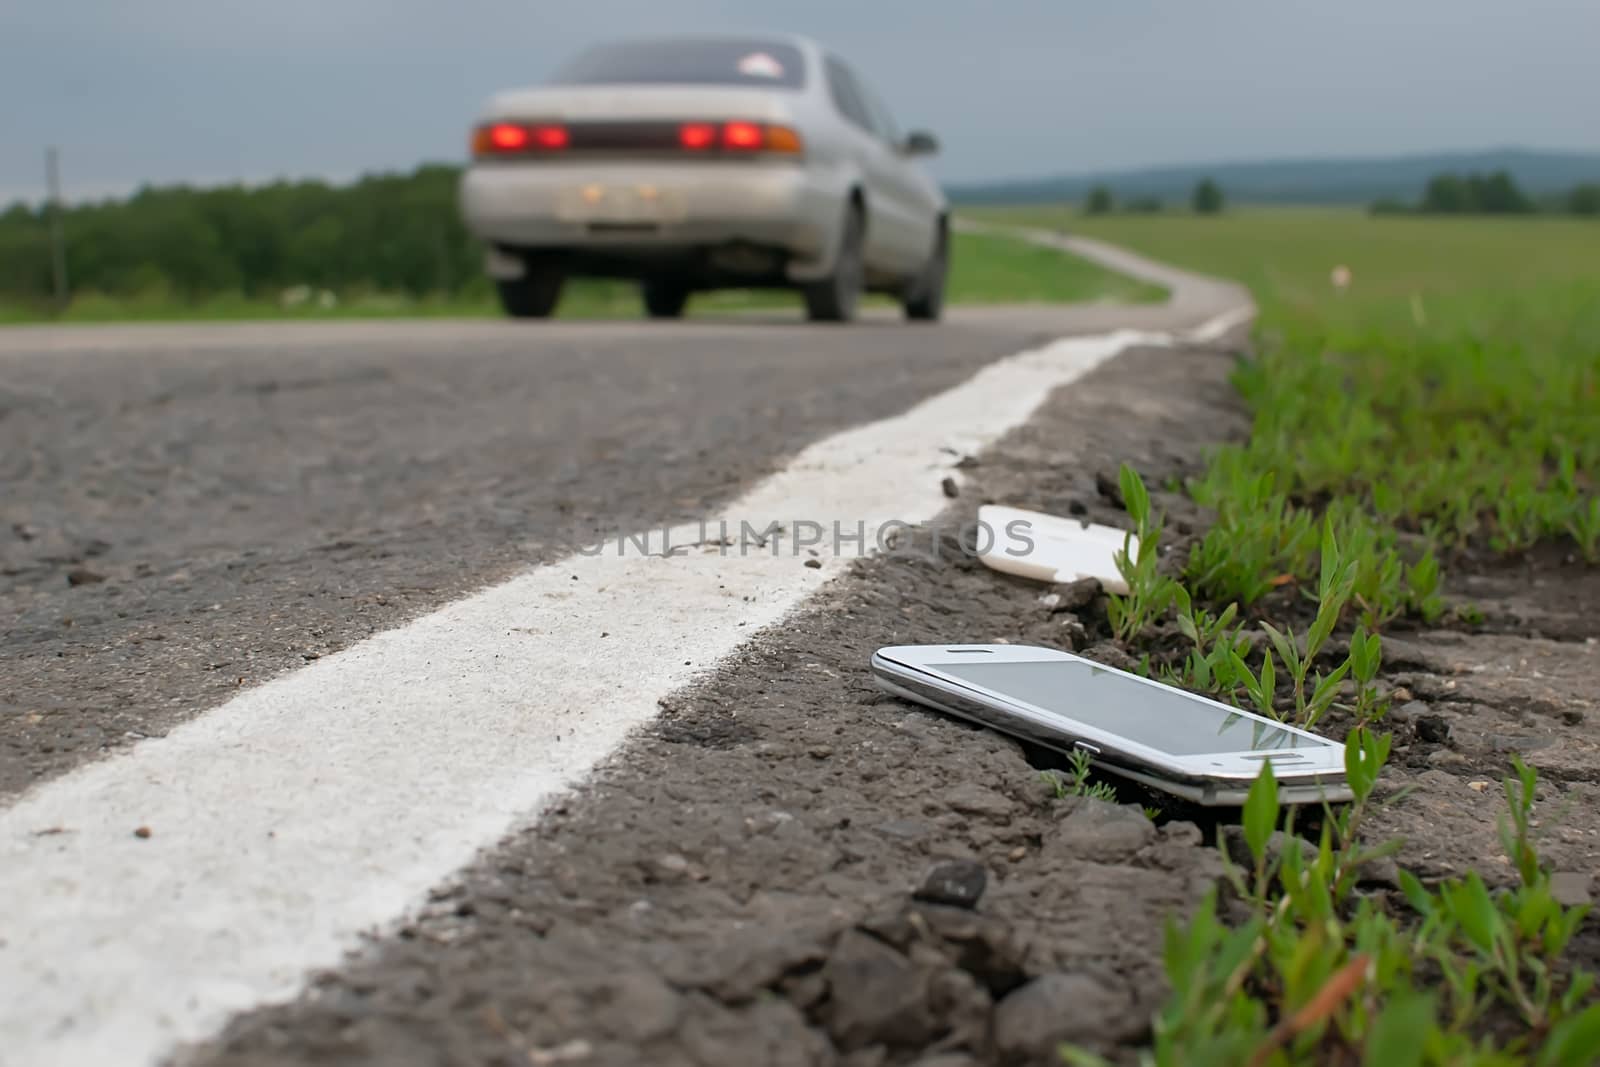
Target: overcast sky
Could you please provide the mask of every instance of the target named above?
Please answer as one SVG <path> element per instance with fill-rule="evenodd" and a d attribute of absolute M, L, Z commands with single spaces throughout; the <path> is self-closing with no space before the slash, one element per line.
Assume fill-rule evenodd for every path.
<path fill-rule="evenodd" d="M 933 128 L 946 146 L 934 169 L 946 180 L 1026 176 L 1161 163 L 1507 146 L 1600 149 L 1599 0 L 989 0 L 423 0 L 0 0 L 0 200 L 41 195 L 44 146 L 59 143 L 69 197 L 125 190 L 142 182 L 256 180 L 282 175 L 346 178 L 365 171 L 461 157 L 476 108 L 494 89 L 537 81 L 568 53 L 596 39 L 625 32 L 776 29 L 808 33 L 835 47 L 876 83 L 904 126 Z"/>

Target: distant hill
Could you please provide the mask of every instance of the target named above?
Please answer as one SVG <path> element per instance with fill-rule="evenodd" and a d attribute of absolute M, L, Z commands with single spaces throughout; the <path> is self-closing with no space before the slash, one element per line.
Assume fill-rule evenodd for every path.
<path fill-rule="evenodd" d="M 1231 202 L 1272 203 L 1366 203 L 1382 198 L 1416 199 L 1429 177 L 1442 172 L 1454 173 L 1509 171 L 1525 191 L 1535 196 L 1566 191 L 1581 183 L 1600 181 L 1600 154 L 1509 149 L 1386 157 L 1308 159 L 1165 166 L 1119 171 L 952 185 L 947 191 L 953 201 L 966 204 L 1033 203 L 1081 200 L 1097 183 L 1109 186 L 1118 198 L 1157 197 L 1173 205 L 1186 201 L 1196 181 L 1208 176 L 1218 181 Z"/>

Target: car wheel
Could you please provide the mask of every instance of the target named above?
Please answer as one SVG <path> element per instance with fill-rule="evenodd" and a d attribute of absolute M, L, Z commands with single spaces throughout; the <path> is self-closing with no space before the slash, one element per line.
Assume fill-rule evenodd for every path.
<path fill-rule="evenodd" d="M 861 207 L 852 203 L 847 212 L 833 271 L 828 277 L 806 287 L 803 292 L 808 316 L 812 321 L 846 322 L 854 318 L 858 308 L 864 281 L 864 221 Z"/>
<path fill-rule="evenodd" d="M 514 318 L 547 318 L 553 314 L 559 301 L 565 276 L 557 269 L 529 264 L 521 278 L 496 280 L 498 294 L 505 313 Z"/>
<path fill-rule="evenodd" d="M 690 296 L 690 291 L 686 286 L 670 280 L 652 279 L 644 282 L 641 287 L 642 298 L 647 313 L 651 318 L 660 319 L 678 318 L 682 316 Z"/>
<path fill-rule="evenodd" d="M 947 233 L 942 228 L 935 248 L 927 263 L 911 283 L 903 300 L 904 313 L 907 319 L 917 321 L 936 321 L 941 317 L 944 301 L 949 262 Z"/>

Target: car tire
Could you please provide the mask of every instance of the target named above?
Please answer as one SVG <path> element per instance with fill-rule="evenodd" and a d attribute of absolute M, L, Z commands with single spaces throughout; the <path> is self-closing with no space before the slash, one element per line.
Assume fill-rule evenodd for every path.
<path fill-rule="evenodd" d="M 502 307 L 507 315 L 514 318 L 549 318 L 554 312 L 559 302 L 565 276 L 554 268 L 529 264 L 521 278 L 497 280 L 496 284 Z"/>
<path fill-rule="evenodd" d="M 682 316 L 691 294 L 687 287 L 677 282 L 659 279 L 650 279 L 641 284 L 641 293 L 646 312 L 651 319 L 676 319 Z"/>
<path fill-rule="evenodd" d="M 865 221 L 861 207 L 853 202 L 847 210 L 833 270 L 828 277 L 804 287 L 803 293 L 808 319 L 819 322 L 848 322 L 854 318 L 858 309 L 864 282 L 864 254 Z"/>
<path fill-rule="evenodd" d="M 906 319 L 914 321 L 937 321 L 942 316 L 949 265 L 948 235 L 942 226 L 935 247 L 926 264 L 909 285 L 902 302 Z"/>

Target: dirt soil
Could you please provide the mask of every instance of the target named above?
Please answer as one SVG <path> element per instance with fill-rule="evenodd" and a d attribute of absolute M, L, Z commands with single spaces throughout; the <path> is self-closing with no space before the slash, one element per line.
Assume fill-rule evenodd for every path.
<path fill-rule="evenodd" d="M 888 643 L 999 641 L 1056 645 L 1122 666 L 1128 653 L 1105 640 L 1103 602 L 1077 587 L 1050 588 L 992 573 L 943 539 L 939 558 L 901 553 L 855 563 L 803 613 L 770 632 L 700 686 L 664 701 L 661 718 L 537 825 L 503 842 L 399 930 L 385 935 L 294 1003 L 249 1014 L 184 1061 L 204 1064 L 803 1065 L 958 1067 L 1055 1063 L 1053 1048 L 1068 1039 L 1131 1063 L 1166 992 L 1159 955 L 1164 921 L 1187 914 L 1219 874 L 1214 829 L 1168 807 L 1156 824 L 1140 810 L 1152 797 L 1126 788 L 1122 805 L 1059 797 L 1040 770 L 1051 761 L 1012 742 L 877 693 L 865 673 L 870 652 Z M 1520 751 L 1542 771 L 1541 844 L 1567 896 L 1585 898 L 1600 864 L 1600 650 L 1577 605 L 1600 603 L 1600 574 L 1556 556 L 1461 571 L 1455 592 L 1485 614 L 1479 631 L 1405 632 L 1385 641 L 1386 686 L 1393 691 L 1395 748 L 1383 788 L 1394 799 L 1372 822 L 1374 836 L 1403 835 L 1402 863 L 1430 878 L 1475 868 L 1503 880 L 1495 827 L 1509 754 Z M 1237 353 L 1226 347 L 1133 350 L 1052 400 L 1031 423 L 962 465 L 963 487 L 945 519 L 954 524 L 990 501 L 1119 522 L 1111 488 L 1119 461 L 1134 462 L 1151 486 L 1196 469 L 1204 447 L 1248 427 L 1226 379 Z M 1158 494 L 1178 543 L 1206 520 L 1179 498 Z M 1382 893 L 1393 872 L 1374 871 L 1372 891 Z"/>

